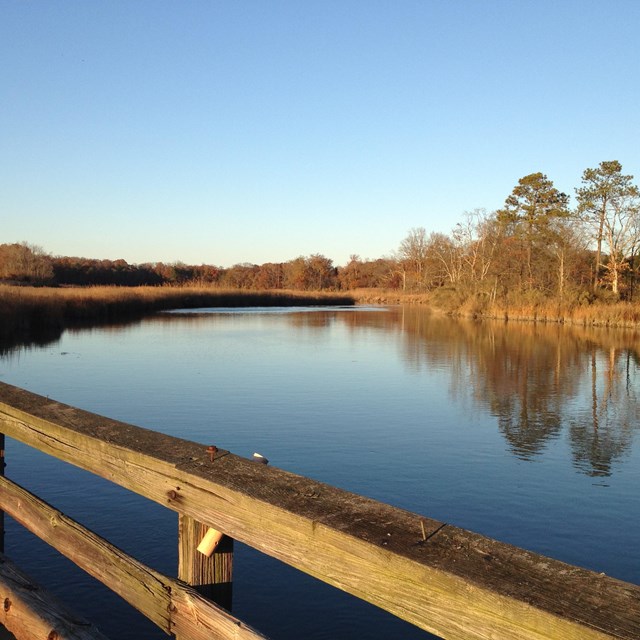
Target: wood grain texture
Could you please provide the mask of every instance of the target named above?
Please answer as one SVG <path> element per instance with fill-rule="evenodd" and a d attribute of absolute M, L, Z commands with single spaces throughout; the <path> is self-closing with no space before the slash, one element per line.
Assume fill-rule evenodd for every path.
<path fill-rule="evenodd" d="M 0 477 L 3 477 L 5 472 L 5 434 L 0 432 Z M 0 510 L 0 553 L 4 553 L 5 549 L 5 521 L 4 512 Z"/>
<path fill-rule="evenodd" d="M 211 462 L 205 446 L 97 416 L 0 383 L 0 431 L 57 457 L 109 479 L 355 595 L 443 638 L 600 640 L 604 638 L 640 639 L 640 587 L 572 566 L 274 468 L 260 465 L 220 450 Z"/>
<path fill-rule="evenodd" d="M 208 557 L 197 551 L 197 547 L 205 535 L 209 527 L 184 514 L 179 514 L 178 541 L 178 578 L 187 584 L 194 587 L 200 594 L 226 609 L 231 611 L 232 599 L 233 548 L 233 540 L 225 535 L 212 555 Z"/>
<path fill-rule="evenodd" d="M 146 566 L 27 491 L 6 478 L 0 478 L 0 506 L 17 521 L 62 553 L 87 572 L 118 594 L 167 633 L 177 633 L 178 629 L 187 631 L 182 637 L 191 640 L 205 639 L 224 640 L 262 640 L 264 636 L 243 623 L 221 608 L 204 598 L 188 585 L 164 575 Z"/>
<path fill-rule="evenodd" d="M 50 637 L 59 640 L 108 640 L 103 634 L 87 621 L 73 613 L 57 599 L 32 580 L 7 558 L 0 554 L 0 623 L 20 640 L 45 640 Z"/>

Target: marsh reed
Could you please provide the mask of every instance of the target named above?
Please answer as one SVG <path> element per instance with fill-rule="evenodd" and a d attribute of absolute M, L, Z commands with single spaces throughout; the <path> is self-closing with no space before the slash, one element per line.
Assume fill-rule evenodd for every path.
<path fill-rule="evenodd" d="M 580 326 L 634 328 L 640 328 L 640 304 L 635 302 L 612 302 L 598 301 L 590 303 L 562 303 L 552 299 L 543 299 L 534 301 L 520 300 L 514 294 L 508 302 L 490 303 L 487 298 L 470 295 L 443 295 L 438 291 L 426 293 L 419 293 L 370 288 L 351 291 L 357 303 L 380 304 L 416 304 L 428 306 L 434 311 L 460 317 L 464 317 L 572 324 Z"/>
<path fill-rule="evenodd" d="M 335 304 L 348 305 L 355 303 L 349 295 L 281 291 L 275 292 L 260 292 L 192 287 L 113 287 L 55 288 L 0 285 L 0 335 L 6 336 L 11 334 L 47 330 L 60 330 L 67 326 L 115 322 L 139 318 L 157 311 L 181 308 L 218 307 L 329 305 Z"/>

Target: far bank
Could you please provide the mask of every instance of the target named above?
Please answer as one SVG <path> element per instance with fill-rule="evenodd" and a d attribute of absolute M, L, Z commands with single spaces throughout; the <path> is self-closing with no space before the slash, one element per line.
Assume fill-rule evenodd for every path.
<path fill-rule="evenodd" d="M 0 285 L 0 347 L 25 340 L 39 340 L 47 342 L 57 337 L 67 328 L 135 321 L 159 311 L 181 308 L 218 307 L 326 306 L 331 305 L 354 305 L 356 300 L 351 295 L 322 292 L 255 291 L 227 290 L 199 287 L 118 287 L 114 286 L 61 288 Z"/>
<path fill-rule="evenodd" d="M 350 292 L 358 304 L 416 304 L 429 306 L 433 311 L 459 317 L 554 323 L 561 323 L 590 326 L 629 328 L 640 328 L 640 304 L 627 302 L 609 302 L 599 301 L 568 304 L 554 300 L 523 301 L 513 300 L 498 302 L 490 302 L 486 297 L 457 295 L 449 290 L 426 293 L 414 293 L 381 289 L 360 289 Z"/>
<path fill-rule="evenodd" d="M 590 326 L 640 328 L 640 304 L 624 302 L 605 302 L 601 301 L 566 304 L 552 300 L 525 301 L 516 299 L 491 302 L 485 297 L 472 295 L 466 296 L 450 290 L 438 290 L 428 293 L 415 293 L 383 288 L 356 289 L 344 292 L 267 290 L 259 291 L 186 286 L 182 287 L 73 287 L 65 288 L 0 285 L 0 337 L 4 339 L 35 333 L 58 333 L 67 327 L 131 321 L 162 310 L 205 307 L 292 306 L 315 306 L 369 304 L 392 305 L 427 305 L 433 312 L 462 317 L 571 324 Z"/>

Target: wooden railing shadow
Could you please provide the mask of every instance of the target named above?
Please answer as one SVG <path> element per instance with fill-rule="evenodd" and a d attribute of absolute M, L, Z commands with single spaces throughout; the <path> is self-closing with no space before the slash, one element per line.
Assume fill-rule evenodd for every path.
<path fill-rule="evenodd" d="M 0 478 L 0 508 L 115 591 L 167 633 L 182 639 L 255 639 L 265 637 L 195 590 L 198 583 L 225 585 L 230 579 L 232 548 L 224 547 L 203 570 L 203 557 L 194 550 L 206 529 L 212 528 L 375 605 L 419 627 L 445 638 L 542 639 L 583 640 L 640 639 L 640 587 L 569 565 L 315 481 L 198 444 L 92 414 L 0 382 L 0 431 L 8 436 L 111 481 L 179 513 L 179 578 L 168 577 L 146 566 L 6 478 Z M 20 638 L 104 638 L 95 628 L 83 623 L 79 629 L 67 628 L 65 621 L 43 620 L 36 603 L 21 601 L 20 579 L 0 578 L 0 602 L 4 601 L 4 614 L 0 621 Z M 46 634 L 29 636 L 23 629 L 38 620 Z"/>

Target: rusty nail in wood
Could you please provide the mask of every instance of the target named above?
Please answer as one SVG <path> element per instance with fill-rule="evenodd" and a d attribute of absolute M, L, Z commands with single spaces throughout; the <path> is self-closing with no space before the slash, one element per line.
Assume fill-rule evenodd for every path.
<path fill-rule="evenodd" d="M 215 461 L 214 460 L 215 453 L 218 451 L 217 447 L 216 447 L 212 445 L 208 447 L 206 451 L 209 453 L 211 462 Z"/>
<path fill-rule="evenodd" d="M 55 630 L 51 630 L 47 637 L 47 640 L 58 640 L 59 636 L 58 632 Z"/>
<path fill-rule="evenodd" d="M 170 502 L 172 500 L 174 500 L 177 498 L 177 494 L 175 490 L 170 490 L 167 494 L 169 498 Z"/>
<path fill-rule="evenodd" d="M 12 604 L 10 599 L 9 598 L 5 598 L 4 603 L 4 611 L 7 612 L 10 610 Z"/>
<path fill-rule="evenodd" d="M 174 613 L 177 611 L 177 607 L 172 603 L 170 603 L 167 607 L 167 611 L 173 613 Z"/>

